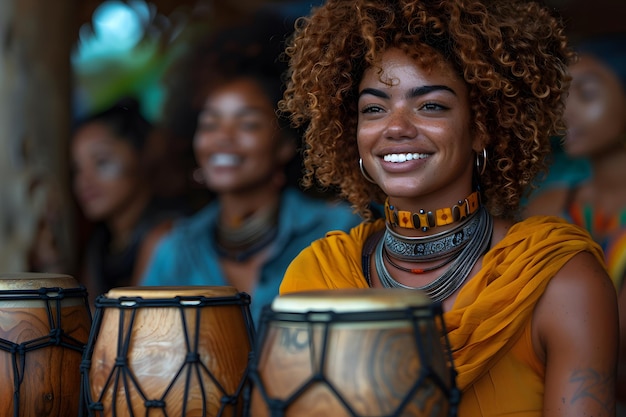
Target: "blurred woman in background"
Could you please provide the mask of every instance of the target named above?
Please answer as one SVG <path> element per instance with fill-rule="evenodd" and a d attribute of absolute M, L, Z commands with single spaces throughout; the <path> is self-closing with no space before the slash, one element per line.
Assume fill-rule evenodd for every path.
<path fill-rule="evenodd" d="M 570 66 L 572 81 L 564 115 L 567 131 L 563 141 L 563 149 L 569 157 L 589 161 L 591 174 L 589 178 L 573 186 L 549 188 L 530 201 L 526 210 L 526 215 L 544 214 L 559 215 L 589 231 L 594 239 L 603 247 L 610 276 L 619 292 L 621 339 L 620 365 L 617 384 L 619 405 L 623 408 L 626 403 L 626 294 L 624 288 L 624 279 L 626 275 L 626 89 L 626 34 L 612 34 L 583 40 L 576 46 L 578 61 Z M 622 411 L 617 415 L 626 415 L 626 411 Z"/>
<path fill-rule="evenodd" d="M 286 67 L 279 59 L 286 28 L 284 22 L 272 15 L 263 14 L 250 22 L 218 31 L 194 52 L 195 62 L 191 69 L 199 77 L 194 88 L 199 111 L 193 144 L 194 154 L 199 167 L 198 176 L 214 197 L 211 203 L 190 218 L 177 222 L 173 230 L 158 243 L 141 284 L 154 286 L 181 285 L 230 285 L 252 296 L 251 312 L 256 323 L 263 306 L 271 302 L 276 295 L 285 270 L 291 261 L 303 248 L 332 230 L 348 230 L 361 220 L 346 203 L 304 194 L 298 187 L 302 162 L 298 157 L 300 133 L 290 128 L 288 120 L 277 115 L 277 103 L 282 97 L 282 75 Z"/>
<path fill-rule="evenodd" d="M 172 218 L 181 214 L 183 210 L 166 207 L 156 198 L 150 178 L 150 153 L 148 149 L 152 126 L 141 114 L 138 101 L 131 98 L 125 98 L 109 108 L 80 121 L 75 128 L 71 144 L 71 155 L 73 167 L 73 187 L 78 204 L 85 218 L 94 225 L 89 235 L 79 278 L 87 288 L 92 302 L 99 295 L 114 287 L 127 286 L 144 266 L 136 259 L 145 235 L 157 226 L 166 228 Z"/>

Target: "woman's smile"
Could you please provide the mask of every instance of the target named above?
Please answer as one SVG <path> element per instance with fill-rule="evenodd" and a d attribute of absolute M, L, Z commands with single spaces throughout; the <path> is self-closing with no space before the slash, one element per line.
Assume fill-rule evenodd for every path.
<path fill-rule="evenodd" d="M 392 48 L 381 55 L 380 66 L 373 66 L 365 71 L 359 87 L 357 141 L 364 168 L 392 200 L 396 197 L 418 200 L 438 189 L 439 199 L 445 194 L 450 194 L 445 200 L 453 201 L 470 192 L 471 181 L 459 182 L 458 178 L 471 178 L 474 159 L 474 149 L 482 146 L 474 140 L 470 127 L 469 99 L 465 82 L 456 75 L 450 65 L 437 58 L 428 69 L 400 50 Z"/>

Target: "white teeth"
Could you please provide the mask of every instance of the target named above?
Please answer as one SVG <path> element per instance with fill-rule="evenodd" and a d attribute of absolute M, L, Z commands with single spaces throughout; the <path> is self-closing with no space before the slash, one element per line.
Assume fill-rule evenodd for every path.
<path fill-rule="evenodd" d="M 428 158 L 429 154 L 411 153 L 404 154 L 390 154 L 384 155 L 384 161 L 388 162 L 399 163 L 410 161 L 416 159 L 424 159 Z"/>
<path fill-rule="evenodd" d="M 238 165 L 241 161 L 241 159 L 238 155 L 221 153 L 212 155 L 209 159 L 209 163 L 215 166 L 220 167 L 229 167 Z"/>

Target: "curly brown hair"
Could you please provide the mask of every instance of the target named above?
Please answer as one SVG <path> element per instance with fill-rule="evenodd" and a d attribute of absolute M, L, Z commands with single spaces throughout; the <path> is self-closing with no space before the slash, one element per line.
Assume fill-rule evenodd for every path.
<path fill-rule="evenodd" d="M 467 85 L 475 132 L 483 140 L 488 156 L 486 168 L 479 178 L 483 201 L 493 216 L 514 217 L 518 212 L 521 200 L 538 173 L 546 169 L 546 157 L 550 151 L 550 136 L 563 132 L 562 117 L 565 96 L 570 80 L 566 69 L 573 58 L 561 19 L 549 9 L 537 3 L 519 0 L 328 0 L 325 5 L 314 10 L 311 16 L 301 18 L 285 51 L 290 64 L 287 88 L 279 109 L 289 114 L 294 125 L 306 128 L 305 138 L 304 184 L 338 188 L 343 196 L 367 219 L 371 218 L 370 202 L 383 203 L 385 196 L 380 187 L 363 179 L 358 166 L 359 155 L 356 142 L 358 85 L 366 68 L 372 66 L 386 49 L 396 46 L 418 58 L 421 44 L 432 48 L 450 62 Z"/>

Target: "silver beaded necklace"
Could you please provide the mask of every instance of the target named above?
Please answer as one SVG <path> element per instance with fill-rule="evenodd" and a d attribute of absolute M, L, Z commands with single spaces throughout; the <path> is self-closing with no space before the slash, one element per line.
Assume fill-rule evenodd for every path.
<path fill-rule="evenodd" d="M 419 290 L 423 291 L 435 302 L 443 301 L 457 290 L 467 278 L 479 258 L 485 253 L 489 246 L 493 229 L 493 219 L 483 206 L 477 212 L 477 223 L 475 227 L 476 234 L 472 232 L 455 259 L 451 262 L 446 270 L 437 278 L 427 285 L 414 287 L 403 284 L 394 279 L 385 266 L 383 252 L 387 235 L 391 233 L 388 226 L 385 231 L 385 235 L 378 243 L 375 250 L 375 267 L 382 286 L 388 288 L 401 288 Z M 410 240 L 415 244 L 426 239 L 432 241 L 432 237 L 403 237 L 403 239 Z M 450 256 L 450 251 L 445 251 L 439 259 Z M 416 262 L 424 261 L 415 256 L 413 259 L 404 259 Z M 428 260 L 434 260 L 438 257 L 430 256 Z M 467 226 L 467 222 L 460 226 Z"/>

